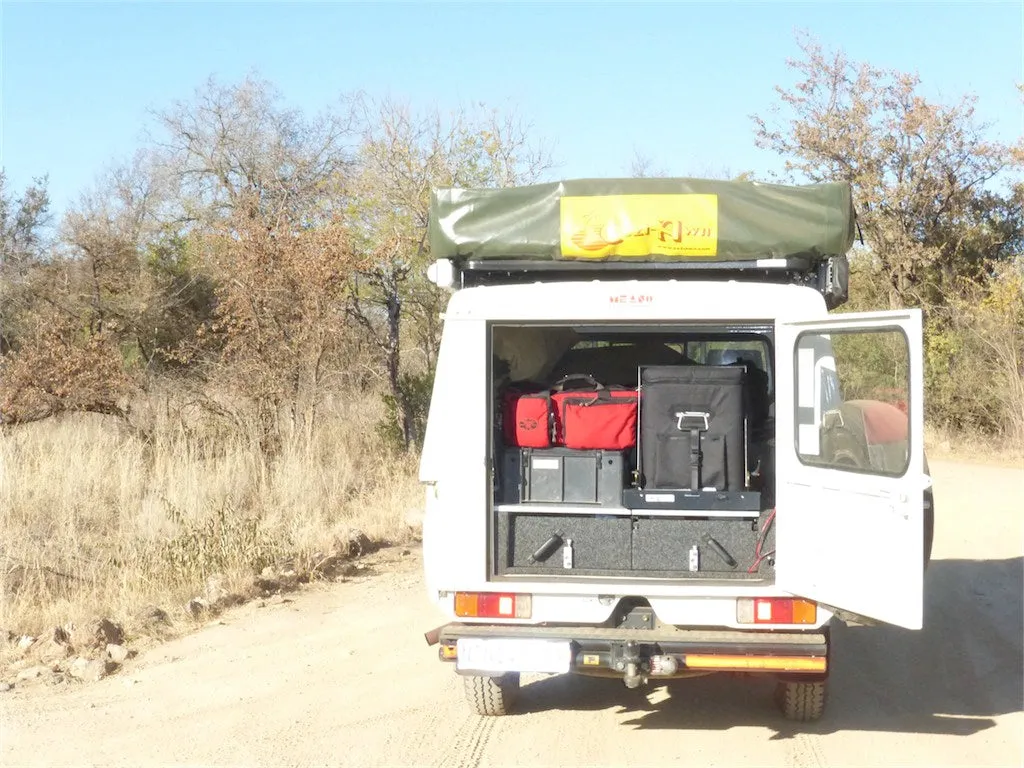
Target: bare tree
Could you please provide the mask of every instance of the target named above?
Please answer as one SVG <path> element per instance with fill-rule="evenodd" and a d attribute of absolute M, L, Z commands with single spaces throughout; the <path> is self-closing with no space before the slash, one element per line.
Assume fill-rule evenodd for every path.
<path fill-rule="evenodd" d="M 267 218 L 286 214 L 294 219 L 316 220 L 319 215 L 328 215 L 344 202 L 343 185 L 350 166 L 351 119 L 346 111 L 328 111 L 309 119 L 301 111 L 285 107 L 280 93 L 269 83 L 251 76 L 237 85 L 222 85 L 212 78 L 188 100 L 156 115 L 163 134 L 155 141 L 165 156 L 170 174 L 179 184 L 180 216 L 189 221 L 223 220 L 244 203 L 250 216 Z"/>
<path fill-rule="evenodd" d="M 210 323 L 200 329 L 195 345 L 215 354 L 200 357 L 206 377 L 219 391 L 241 396 L 254 410 L 259 440 L 266 451 L 282 438 L 312 434 L 327 376 L 343 350 L 346 300 L 351 271 L 358 266 L 345 223 L 339 220 L 308 229 L 281 216 L 270 225 L 249 215 L 249 205 L 244 205 L 217 230 L 203 238 L 204 261 L 216 285 L 217 305 Z M 231 419 L 241 425 L 241 419 L 234 413 Z M 231 410 L 220 405 L 222 414 Z"/>
<path fill-rule="evenodd" d="M 168 244 L 173 256 L 180 247 L 208 279 L 215 298 L 208 321 L 195 336 L 181 345 L 176 359 L 186 362 L 214 389 L 240 396 L 257 411 L 261 442 L 311 429 L 321 388 L 331 366 L 344 365 L 335 353 L 346 328 L 345 297 L 352 264 L 350 238 L 339 217 L 350 207 L 348 184 L 353 167 L 352 147 L 358 139 L 352 132 L 351 108 L 343 104 L 313 117 L 286 106 L 277 90 L 267 82 L 253 77 L 228 86 L 211 79 L 191 97 L 156 116 L 162 134 L 157 140 L 162 167 L 174 190 L 174 205 L 165 208 L 164 221 L 177 221 L 182 236 Z M 207 396 L 206 406 L 224 408 Z"/>
<path fill-rule="evenodd" d="M 163 165 L 150 152 L 141 152 L 130 162 L 107 171 L 65 216 L 61 229 L 61 242 L 76 303 L 69 311 L 81 314 L 80 307 L 86 308 L 90 332 L 102 332 L 110 322 L 115 322 L 123 346 L 130 346 L 147 368 L 166 365 L 172 359 L 171 352 L 183 338 L 190 337 L 201 322 L 208 317 L 212 307 L 212 294 L 209 282 L 190 261 L 185 227 L 168 214 L 175 202 Z"/>
<path fill-rule="evenodd" d="M 928 419 L 955 429 L 977 429 L 996 434 L 1020 422 L 1024 325 L 1020 302 L 1012 299 L 1020 285 L 1020 266 L 1008 267 L 1024 250 L 1024 140 L 1013 148 L 987 138 L 988 128 L 975 116 L 975 98 L 968 95 L 951 104 L 935 104 L 921 95 L 919 77 L 851 61 L 842 51 L 828 52 L 807 36 L 800 40 L 803 57 L 789 63 L 799 80 L 789 88 L 776 88 L 781 101 L 768 118 L 754 117 L 758 144 L 783 154 L 790 179 L 851 182 L 859 220 L 868 248 L 851 264 L 855 291 L 849 308 L 919 306 L 925 309 L 926 404 Z"/>
<path fill-rule="evenodd" d="M 0 168 L 0 261 L 3 265 L 22 264 L 38 260 L 46 245 L 45 228 L 50 222 L 49 207 L 50 203 L 46 178 L 39 178 L 26 188 L 20 197 L 15 199 L 10 192 L 5 172 Z"/>
<path fill-rule="evenodd" d="M 140 273 L 138 212 L 129 207 L 122 207 L 121 200 L 98 193 L 84 196 L 79 206 L 68 213 L 63 224 L 63 240 L 69 247 L 69 267 L 78 274 L 73 282 L 79 293 L 78 298 L 88 309 L 88 330 L 93 333 L 104 333 L 110 321 L 127 321 L 132 314 L 133 295 Z"/>
<path fill-rule="evenodd" d="M 115 413 L 110 403 L 177 364 L 200 402 L 242 427 L 246 410 L 255 413 L 262 445 L 312 429 L 325 383 L 348 368 L 368 369 L 346 352 L 372 349 L 402 446 L 417 445 L 439 340 L 443 295 L 424 279 L 429 247 L 426 238 L 431 188 L 441 186 L 492 187 L 535 182 L 551 166 L 550 153 L 531 139 L 529 126 L 514 115 L 485 110 L 417 113 L 400 104 L 357 96 L 342 100 L 337 108 L 312 117 L 285 106 L 279 93 L 266 82 L 253 77 L 229 86 L 211 79 L 190 98 L 158 114 L 153 148 L 104 176 L 63 219 L 57 250 L 47 256 L 47 267 L 29 270 L 43 302 L 32 314 L 34 352 L 61 350 L 64 359 L 91 360 L 117 385 L 108 391 L 81 377 L 78 398 L 52 382 L 61 370 L 33 352 L 6 360 L 9 382 L 18 381 L 17 390 L 0 393 L 12 418 L 91 408 Z M 4 226 L 22 253 L 28 229 Z M 61 333 L 40 335 L 47 325 Z"/>
<path fill-rule="evenodd" d="M 142 366 L 153 360 L 155 336 L 172 315 L 165 284 L 154 277 L 147 248 L 159 231 L 152 217 L 155 194 L 148 167 L 141 156 L 133 162 L 106 172 L 66 215 L 45 257 L 25 262 L 20 281 L 24 298 L 17 310 L 24 330 L 20 343 L 8 351 L 2 390 L 6 421 L 31 421 L 67 411 L 86 411 L 128 417 L 131 411 L 129 399 L 143 385 Z"/>
<path fill-rule="evenodd" d="M 15 343 L 21 316 L 28 309 L 32 299 L 28 283 L 31 269 L 42 261 L 49 245 L 47 231 L 50 220 L 49 207 L 50 203 L 45 178 L 37 179 L 16 199 L 10 190 L 5 173 L 0 168 L 0 355 L 10 351 Z"/>
<path fill-rule="evenodd" d="M 807 36 L 799 39 L 803 57 L 788 63 L 800 79 L 790 88 L 776 87 L 781 102 L 767 119 L 754 115 L 758 146 L 774 150 L 786 158 L 786 169 L 793 177 L 814 182 L 844 180 L 854 186 L 859 221 L 877 264 L 877 273 L 888 276 L 890 306 L 942 304 L 942 295 L 958 276 L 985 277 L 988 262 L 1020 251 L 1023 221 L 1019 195 L 1000 193 L 994 188 L 1001 174 L 1021 169 L 1021 159 L 1006 146 L 986 138 L 985 129 L 975 118 L 975 97 L 966 96 L 953 105 L 932 104 L 919 93 L 919 77 L 850 61 L 842 51 L 828 52 Z"/>
<path fill-rule="evenodd" d="M 629 175 L 634 178 L 649 178 L 666 177 L 670 175 L 668 172 L 659 166 L 655 166 L 655 162 L 651 156 L 641 152 L 638 149 L 634 148 L 633 156 L 629 168 Z"/>
<path fill-rule="evenodd" d="M 354 229 L 364 252 L 369 255 L 370 265 L 356 275 L 349 314 L 370 334 L 381 353 L 400 442 L 407 447 L 415 445 L 423 438 L 413 412 L 418 410 L 409 392 L 416 387 L 413 379 L 401 377 L 403 325 L 422 360 L 421 370 L 430 376 L 439 341 L 439 314 L 444 296 L 425 281 L 425 267 L 428 259 L 427 232 L 431 188 L 440 187 L 499 187 L 536 182 L 552 165 L 549 149 L 531 139 L 531 127 L 515 115 L 492 111 L 416 114 L 405 104 L 361 98 L 354 100 L 362 131 L 357 172 L 352 183 Z"/>

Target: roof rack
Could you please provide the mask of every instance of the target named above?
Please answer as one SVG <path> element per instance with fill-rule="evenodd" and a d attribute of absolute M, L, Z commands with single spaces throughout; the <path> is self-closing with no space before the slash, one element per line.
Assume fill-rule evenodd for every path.
<path fill-rule="evenodd" d="M 535 282 L 595 280 L 603 277 L 617 280 L 714 279 L 807 285 L 820 290 L 830 310 L 844 303 L 848 295 L 848 262 L 845 256 L 834 256 L 824 260 L 809 257 L 767 258 L 753 260 L 717 262 L 679 261 L 582 261 L 568 260 L 546 261 L 531 259 L 468 260 L 458 264 L 448 259 L 439 259 L 428 268 L 428 278 L 440 287 L 452 289 L 489 285 L 521 284 Z"/>

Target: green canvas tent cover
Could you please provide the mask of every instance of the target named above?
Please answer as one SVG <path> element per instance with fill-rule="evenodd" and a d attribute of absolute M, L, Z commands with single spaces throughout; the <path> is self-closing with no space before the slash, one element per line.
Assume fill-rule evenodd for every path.
<path fill-rule="evenodd" d="M 676 178 L 574 180 L 500 189 L 436 189 L 431 193 L 430 242 L 433 258 L 456 261 L 519 260 L 669 262 L 675 261 L 738 262 L 770 258 L 805 257 L 816 263 L 846 253 L 853 243 L 855 220 L 850 185 L 843 183 L 788 185 Z"/>

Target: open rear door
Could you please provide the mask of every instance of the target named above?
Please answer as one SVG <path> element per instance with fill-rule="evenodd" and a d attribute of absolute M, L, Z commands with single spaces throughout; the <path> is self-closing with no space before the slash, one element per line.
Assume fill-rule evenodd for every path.
<path fill-rule="evenodd" d="M 776 585 L 786 591 L 850 613 L 911 629 L 922 628 L 924 459 L 923 446 L 922 323 L 919 309 L 891 312 L 835 315 L 821 321 L 778 323 L 776 329 L 776 494 Z"/>

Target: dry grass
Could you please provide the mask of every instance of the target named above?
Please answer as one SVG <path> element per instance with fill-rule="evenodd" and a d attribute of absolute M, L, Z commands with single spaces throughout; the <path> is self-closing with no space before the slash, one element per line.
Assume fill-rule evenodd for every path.
<path fill-rule="evenodd" d="M 120 427 L 119 422 L 101 417 L 79 416 L 25 426 L 0 435 L 0 579 L 0 627 L 34 636 L 56 626 L 86 626 L 102 615 L 141 631 L 133 617 L 146 606 L 159 605 L 181 627 L 188 599 L 202 594 L 208 579 L 219 574 L 230 590 L 242 592 L 264 565 L 291 558 L 299 571 L 345 544 L 353 527 L 376 541 L 407 542 L 416 535 L 409 516 L 422 506 L 412 458 L 388 459 L 375 440 L 374 426 L 382 413 L 374 397 L 332 405 L 318 423 L 314 436 L 286 445 L 272 461 L 239 436 L 197 430 L 167 416 L 157 419 L 152 441 L 143 441 Z"/>
<path fill-rule="evenodd" d="M 1008 436 L 997 438 L 980 434 L 958 433 L 932 426 L 926 426 L 925 433 L 926 452 L 930 459 L 949 460 L 971 463 L 989 464 L 1019 468 L 1024 466 L 1024 445 Z"/>
<path fill-rule="evenodd" d="M 242 436 L 197 420 L 190 425 L 164 410 L 148 443 L 122 428 L 118 421 L 96 416 L 76 416 L 22 427 L 0 434 L 0 628 L 37 636 L 56 626 L 87 628 L 100 616 L 123 623 L 136 640 L 148 631 L 136 617 L 144 607 L 155 605 L 168 612 L 178 632 L 192 625 L 184 606 L 191 597 L 203 595 L 209 578 L 219 576 L 228 590 L 244 594 L 264 565 L 291 559 L 300 574 L 322 557 L 344 548 L 352 529 L 361 530 L 373 540 L 406 543 L 417 535 L 410 522 L 422 507 L 422 494 L 415 477 L 415 460 L 387 458 L 373 430 L 383 413 L 377 397 L 339 401 L 325 411 L 313 436 L 287 445 L 271 460 Z M 927 430 L 929 457 L 1019 465 L 1024 464 L 1024 447 Z"/>

